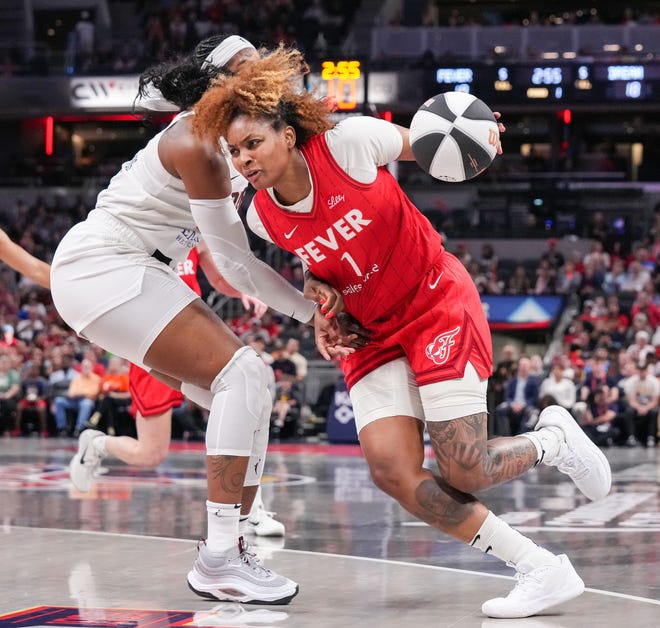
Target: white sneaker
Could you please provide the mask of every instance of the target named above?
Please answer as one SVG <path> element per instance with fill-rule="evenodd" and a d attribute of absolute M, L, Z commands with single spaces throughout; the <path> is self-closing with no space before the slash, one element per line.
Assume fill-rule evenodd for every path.
<path fill-rule="evenodd" d="M 250 513 L 248 519 L 248 530 L 258 536 L 267 537 L 283 537 L 285 534 L 285 526 L 274 518 L 274 513 L 265 510 L 262 503 L 254 505 Z"/>
<path fill-rule="evenodd" d="M 583 494 L 593 501 L 605 498 L 611 489 L 611 470 L 608 460 L 602 452 L 588 437 L 567 410 L 557 405 L 552 405 L 544 409 L 541 413 L 535 429 L 548 428 L 561 431 L 564 441 L 560 445 L 557 455 L 550 459 L 542 461 L 546 464 L 555 466 L 562 472 L 568 475 Z"/>
<path fill-rule="evenodd" d="M 201 597 L 222 601 L 255 604 L 287 605 L 298 593 L 299 584 L 264 567 L 254 554 L 248 551 L 241 536 L 236 547 L 215 555 L 209 551 L 205 542 L 198 543 L 198 554 L 192 569 L 188 575 L 188 583 L 191 590 Z"/>
<path fill-rule="evenodd" d="M 101 431 L 90 429 L 86 429 L 80 434 L 78 442 L 78 450 L 72 459 L 69 466 L 69 473 L 71 481 L 77 490 L 81 492 L 88 492 L 99 473 L 100 463 L 103 458 L 92 444 L 92 440 L 97 437 L 105 435 Z"/>
<path fill-rule="evenodd" d="M 517 567 L 519 571 L 516 575 L 517 583 L 511 592 L 504 598 L 494 598 L 483 603 L 482 612 L 489 617 L 498 618 L 520 618 L 535 615 L 551 607 L 565 602 L 582 594 L 585 587 L 584 583 L 574 569 L 567 556 L 563 554 L 558 557 L 561 563 L 557 566 L 548 565 L 525 571 L 525 564 L 521 562 Z"/>

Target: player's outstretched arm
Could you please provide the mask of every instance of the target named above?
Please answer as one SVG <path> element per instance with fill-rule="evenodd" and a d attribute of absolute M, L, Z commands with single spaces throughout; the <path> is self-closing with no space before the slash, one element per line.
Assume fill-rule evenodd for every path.
<path fill-rule="evenodd" d="M 23 275 L 29 278 L 45 288 L 50 289 L 50 265 L 38 259 L 10 239 L 4 231 L 0 229 L 0 259 L 4 262 Z"/>

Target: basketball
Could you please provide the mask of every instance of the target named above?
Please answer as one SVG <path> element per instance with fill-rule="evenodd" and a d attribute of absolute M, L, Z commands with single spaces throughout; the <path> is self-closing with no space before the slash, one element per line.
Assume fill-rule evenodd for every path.
<path fill-rule="evenodd" d="M 412 118 L 409 135 L 412 151 L 417 162 L 421 168 L 435 178 L 446 182 L 461 182 L 475 177 L 485 170 L 495 158 L 500 142 L 499 130 L 494 114 L 484 102 L 469 93 L 454 91 L 437 95 L 427 100 L 417 111 Z"/>

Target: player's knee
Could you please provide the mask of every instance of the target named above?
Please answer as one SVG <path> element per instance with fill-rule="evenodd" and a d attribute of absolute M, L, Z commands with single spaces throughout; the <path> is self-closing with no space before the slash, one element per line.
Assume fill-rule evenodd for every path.
<path fill-rule="evenodd" d="M 212 394 L 217 394 L 232 388 L 244 389 L 247 395 L 252 395 L 252 399 L 259 399 L 263 388 L 266 384 L 266 376 L 265 365 L 257 353 L 251 347 L 241 347 L 213 381 L 210 388 Z"/>
<path fill-rule="evenodd" d="M 167 456 L 169 452 L 169 443 L 164 444 L 154 444 L 142 449 L 140 458 L 141 466 L 148 468 L 154 468 L 161 464 Z"/>
<path fill-rule="evenodd" d="M 373 483 L 381 490 L 392 497 L 398 499 L 402 497 L 405 491 L 405 486 L 407 478 L 407 474 L 386 460 L 380 461 L 369 461 L 369 467 Z"/>

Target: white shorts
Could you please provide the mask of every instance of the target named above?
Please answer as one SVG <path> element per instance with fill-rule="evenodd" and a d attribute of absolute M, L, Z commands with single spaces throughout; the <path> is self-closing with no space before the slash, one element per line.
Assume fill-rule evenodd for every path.
<path fill-rule="evenodd" d="M 139 366 L 144 366 L 143 359 L 154 339 L 183 308 L 200 297 L 186 285 L 170 267 L 154 258 L 133 231 L 108 215 L 98 211 L 94 216 L 76 226 L 64 236 L 54 256 L 51 273 L 51 289 L 55 306 L 64 321 L 78 333 L 113 354 L 123 357 Z"/>
<path fill-rule="evenodd" d="M 368 424 L 380 418 L 396 416 L 410 416 L 423 421 L 446 421 L 487 411 L 486 393 L 488 379 L 481 379 L 471 363 L 467 363 L 463 378 L 439 382 L 419 387 L 416 382 L 408 361 L 403 357 L 383 365 L 368 374 L 353 385 L 350 395 L 358 433 Z"/>

